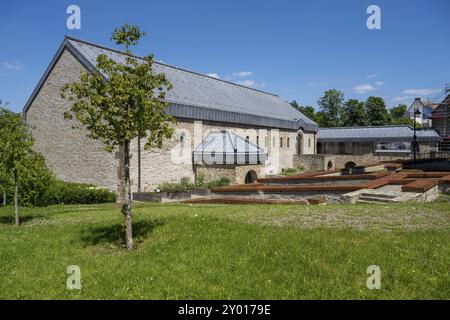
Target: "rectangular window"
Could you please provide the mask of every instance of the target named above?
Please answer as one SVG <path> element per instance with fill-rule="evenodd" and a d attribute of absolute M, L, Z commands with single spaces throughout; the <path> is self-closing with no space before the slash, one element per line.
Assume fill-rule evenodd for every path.
<path fill-rule="evenodd" d="M 287 138 L 287 146 L 289 149 L 290 145 L 290 138 Z"/>
<path fill-rule="evenodd" d="M 281 136 L 280 141 L 280 148 L 284 147 L 283 146 L 283 139 Z"/>

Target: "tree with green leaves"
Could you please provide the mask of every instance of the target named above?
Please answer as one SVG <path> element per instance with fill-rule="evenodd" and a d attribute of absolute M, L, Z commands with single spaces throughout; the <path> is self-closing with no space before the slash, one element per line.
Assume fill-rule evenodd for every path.
<path fill-rule="evenodd" d="M 23 123 L 21 115 L 10 111 L 5 108 L 0 107 L 0 164 L 2 168 L 3 175 L 11 175 L 14 185 L 14 217 L 15 223 L 18 227 L 20 225 L 19 216 L 19 174 L 28 156 L 33 153 L 32 149 L 33 143 L 32 137 L 28 130 L 27 126 Z"/>
<path fill-rule="evenodd" d="M 99 140 L 104 144 L 107 151 L 111 152 L 117 147 L 121 150 L 123 167 L 123 172 L 121 193 L 123 201 L 122 212 L 125 216 L 125 242 L 128 250 L 133 250 L 132 216 L 130 174 L 130 144 L 133 139 L 146 138 L 145 148 L 161 147 L 163 138 L 171 138 L 173 131 L 171 124 L 175 120 L 164 112 L 169 105 L 164 101 L 166 92 L 172 88 L 164 74 L 157 74 L 151 69 L 154 61 L 152 54 L 142 58 L 135 57 L 128 48 L 138 44 L 140 39 L 146 34 L 137 27 L 126 24 L 120 28 L 115 28 L 111 39 L 118 45 L 124 45 L 126 58 L 123 64 L 117 62 L 103 54 L 98 56 L 96 70 L 92 72 L 86 72 L 82 74 L 79 81 L 65 85 L 61 91 L 62 97 L 71 101 L 70 111 L 64 113 L 64 117 L 74 123 L 80 123 L 87 133 L 88 137 Z"/>
<path fill-rule="evenodd" d="M 367 98 L 365 103 L 365 107 L 368 119 L 368 124 L 373 126 L 377 126 L 388 125 L 390 122 L 390 118 L 383 98 L 379 97 L 371 96 Z"/>
<path fill-rule="evenodd" d="M 407 105 L 403 104 L 399 104 L 398 106 L 394 107 L 392 107 L 389 111 L 391 123 L 394 125 L 409 125 L 414 126 L 414 120 L 410 118 L 410 117 L 407 113 Z M 416 122 L 416 128 L 421 128 L 422 126 L 420 123 Z"/>
<path fill-rule="evenodd" d="M 321 116 L 323 122 L 323 126 L 328 127 L 334 127 L 342 125 L 341 119 L 343 111 L 344 93 L 336 89 L 326 90 L 322 97 L 318 100 L 318 104 L 320 108 L 320 112 L 322 112 L 323 116 Z"/>
<path fill-rule="evenodd" d="M 310 119 L 314 121 L 316 121 L 315 119 L 316 115 L 314 107 L 310 106 L 303 106 L 299 105 L 297 101 L 295 100 L 290 103 L 290 104 Z"/>
<path fill-rule="evenodd" d="M 366 112 L 364 107 L 364 103 L 356 99 L 348 99 L 344 104 L 344 109 L 342 122 L 343 126 L 366 126 L 368 123 Z"/>

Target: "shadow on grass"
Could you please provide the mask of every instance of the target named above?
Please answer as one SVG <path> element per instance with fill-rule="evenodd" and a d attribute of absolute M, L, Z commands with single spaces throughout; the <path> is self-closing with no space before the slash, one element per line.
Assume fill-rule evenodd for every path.
<path fill-rule="evenodd" d="M 125 245 L 125 228 L 123 224 L 117 224 L 112 226 L 102 227 L 92 227 L 84 231 L 81 238 L 84 246 L 95 245 L 107 245 L 115 247 L 117 246 L 124 247 Z M 152 220 L 148 221 L 147 220 L 133 223 L 133 239 L 135 244 L 138 244 L 145 240 L 152 231 L 157 227 L 164 225 L 164 222 L 160 220 Z"/>
<path fill-rule="evenodd" d="M 35 216 L 19 216 L 19 220 L 20 224 L 21 225 L 28 222 L 35 220 L 40 220 L 46 217 L 44 216 L 37 215 L 39 216 L 33 215 Z M 6 216 L 0 216 L 0 224 L 9 224 L 14 225 L 15 223 L 15 218 L 13 215 L 10 215 Z"/>

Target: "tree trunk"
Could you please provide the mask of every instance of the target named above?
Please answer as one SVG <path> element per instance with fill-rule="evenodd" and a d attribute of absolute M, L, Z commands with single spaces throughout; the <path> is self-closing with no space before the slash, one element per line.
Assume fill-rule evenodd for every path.
<path fill-rule="evenodd" d="M 130 163 L 130 156 L 129 152 L 130 146 L 130 142 L 126 141 L 124 145 L 124 183 L 125 181 L 124 190 L 124 204 L 123 209 L 125 217 L 125 230 L 126 246 L 128 250 L 133 250 L 132 222 L 131 199 L 130 171 L 129 169 Z"/>
<path fill-rule="evenodd" d="M 14 171 L 14 181 L 15 185 L 14 192 L 14 207 L 15 221 L 15 225 L 18 226 L 19 226 L 20 222 L 19 221 L 19 214 L 18 201 L 19 196 L 18 192 L 19 192 L 18 182 L 17 171 Z"/>

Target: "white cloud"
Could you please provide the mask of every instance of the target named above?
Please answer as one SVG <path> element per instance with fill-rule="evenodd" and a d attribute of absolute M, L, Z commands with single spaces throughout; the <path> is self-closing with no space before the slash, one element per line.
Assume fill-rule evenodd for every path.
<path fill-rule="evenodd" d="M 402 92 L 402 93 L 408 95 L 423 96 L 432 94 L 440 92 L 438 91 L 440 90 L 432 89 L 407 89 L 403 91 Z"/>
<path fill-rule="evenodd" d="M 369 84 L 362 84 L 355 86 L 353 89 L 359 94 L 364 94 L 371 91 L 375 90 L 376 88 Z"/>
<path fill-rule="evenodd" d="M 404 96 L 397 96 L 392 99 L 392 100 L 396 102 L 401 101 L 411 100 L 415 98 L 415 96 L 411 96 L 408 95 Z"/>
<path fill-rule="evenodd" d="M 207 73 L 206 75 L 214 78 L 221 79 L 221 77 L 216 73 Z"/>
<path fill-rule="evenodd" d="M 377 86 L 382 86 L 384 83 L 381 81 L 377 81 L 373 83 Z"/>
<path fill-rule="evenodd" d="M 255 86 L 255 82 L 252 80 L 245 80 L 243 81 L 239 81 L 235 82 L 237 83 L 244 86 L 251 87 Z"/>
<path fill-rule="evenodd" d="M 233 75 L 234 76 L 244 78 L 244 77 L 248 77 L 253 75 L 253 72 L 249 71 L 242 71 L 238 72 L 234 72 Z"/>
<path fill-rule="evenodd" d="M 365 77 L 368 79 L 374 79 L 378 77 L 378 74 L 376 73 L 372 73 L 374 74 L 370 74 Z"/>
<path fill-rule="evenodd" d="M 20 71 L 24 69 L 24 65 L 20 63 L 16 62 L 12 63 L 8 62 L 3 62 L 2 65 L 3 68 L 7 70 L 18 71 Z"/>

